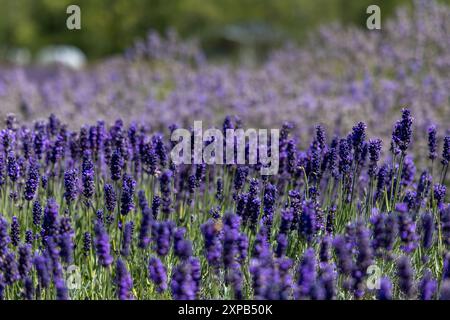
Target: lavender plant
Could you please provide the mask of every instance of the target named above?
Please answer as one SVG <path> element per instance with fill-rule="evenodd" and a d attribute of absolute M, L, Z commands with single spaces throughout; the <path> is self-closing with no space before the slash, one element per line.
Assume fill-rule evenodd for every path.
<path fill-rule="evenodd" d="M 450 61 L 448 8 L 433 1 L 418 1 L 410 15 L 403 9 L 387 25 L 385 32 L 368 35 L 362 30 L 322 28 L 306 47 L 288 47 L 277 50 L 257 70 L 210 63 L 196 50 L 187 53 L 182 43 L 156 47 L 147 41 L 138 44 L 117 60 L 104 62 L 86 71 L 63 70 L 52 74 L 25 72 L 19 67 L 0 67 L 0 114 L 21 107 L 24 120 L 9 114 L 0 132 L 0 297 L 4 299 L 377 299 L 450 299 L 450 226 L 449 179 L 450 147 L 448 70 Z M 199 118 L 222 131 L 254 125 L 280 128 L 279 149 L 280 166 L 276 175 L 260 176 L 261 164 L 177 164 L 172 161 L 170 132 Z M 81 281 L 74 286 L 67 281 L 75 265 Z M 37 120 L 39 115 L 53 110 L 46 120 Z"/>

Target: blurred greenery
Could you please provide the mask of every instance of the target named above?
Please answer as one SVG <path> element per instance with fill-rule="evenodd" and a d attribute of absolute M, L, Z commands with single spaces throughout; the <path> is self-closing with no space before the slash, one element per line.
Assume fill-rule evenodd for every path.
<path fill-rule="evenodd" d="M 392 14 L 399 4 L 411 4 L 412 0 L 147 0 L 0 0 L 0 49 L 23 47 L 30 49 L 32 53 L 47 45 L 70 44 L 78 47 L 84 51 L 90 59 L 95 59 L 119 52 L 146 34 L 150 28 L 162 32 L 172 26 L 183 37 L 196 37 L 200 39 L 203 47 L 211 54 L 227 52 L 231 47 L 245 44 L 253 39 L 258 42 L 268 42 L 272 45 L 291 39 L 302 41 L 309 30 L 320 24 L 336 21 L 346 24 L 365 26 L 366 9 L 369 4 L 377 4 L 381 7 L 383 19 Z M 75 31 L 66 29 L 66 7 L 71 4 L 80 5 L 82 29 Z M 441 0 L 449 4 L 450 0 Z"/>

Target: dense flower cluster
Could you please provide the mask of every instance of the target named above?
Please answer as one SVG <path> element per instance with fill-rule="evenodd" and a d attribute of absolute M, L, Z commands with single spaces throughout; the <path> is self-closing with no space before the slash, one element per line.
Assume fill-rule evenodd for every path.
<path fill-rule="evenodd" d="M 449 124 L 439 119 L 448 118 L 449 83 L 442 71 L 449 66 L 448 29 L 448 8 L 431 2 L 417 2 L 412 20 L 402 11 L 388 26 L 383 39 L 376 32 L 371 39 L 360 39 L 363 31 L 322 29 L 309 52 L 290 47 L 276 52 L 259 71 L 212 65 L 201 59 L 181 59 L 180 54 L 145 52 L 156 47 L 145 45 L 128 51 L 127 60 L 111 61 L 94 76 L 63 71 L 40 80 L 40 74 L 28 79 L 15 70 L 0 74 L 0 105 L 5 91 L 20 95 L 23 112 L 33 118 L 43 105 L 46 111 L 59 105 L 67 114 L 33 122 L 21 122 L 10 114 L 0 132 L 0 298 L 11 299 L 347 299 L 450 299 L 450 205 L 448 200 L 450 148 Z M 260 176 L 261 163 L 241 165 L 174 164 L 169 153 L 173 144 L 167 135 L 180 125 L 194 116 L 206 118 L 222 130 L 244 128 L 257 122 L 280 127 L 279 170 L 276 175 Z M 78 126 L 63 122 L 67 115 L 73 116 L 71 104 L 84 119 L 91 119 L 91 108 L 99 118 L 108 107 L 107 119 Z M 438 55 L 430 62 L 427 52 L 417 55 L 416 43 L 407 40 L 428 38 L 427 47 Z M 166 72 L 147 69 L 145 59 L 161 59 L 160 64 L 171 62 Z M 75 265 L 83 290 L 73 290 L 66 279 Z M 136 104 L 128 116 L 109 122 L 126 104 Z M 316 73 L 294 67 L 316 64 Z M 332 73 L 342 69 L 345 82 Z M 235 114 L 218 120 L 223 111 Z M 421 28 L 424 18 L 431 28 Z M 280 112 L 273 112 L 273 105 L 281 106 Z M 372 270 L 381 270 L 376 280 Z M 314 120 L 323 124 L 312 127 Z M 399 121 L 385 121 L 395 116 Z M 400 37 L 393 30 L 402 30 Z"/>
<path fill-rule="evenodd" d="M 381 139 L 368 140 L 365 123 L 357 123 L 347 137 L 326 141 L 326 127 L 320 127 L 306 153 L 291 139 L 287 142 L 290 165 L 283 166 L 277 175 L 260 177 L 257 164 L 221 170 L 221 166 L 175 165 L 168 155 L 168 147 L 160 134 L 155 137 L 143 127 L 126 126 L 118 120 L 111 127 L 98 123 L 93 131 L 103 128 L 103 143 L 83 142 L 83 128 L 78 132 L 67 131 L 67 145 L 77 145 L 80 151 L 74 152 L 69 148 L 60 150 L 58 164 L 45 159 L 30 161 L 24 171 L 18 170 L 14 182 L 36 180 L 40 176 L 49 176 L 48 183 L 35 185 L 34 197 L 4 198 L 3 209 L 15 203 L 14 216 L 4 215 L 0 221 L 0 266 L 2 286 L 11 287 L 7 292 L 19 291 L 22 297 L 33 299 L 41 297 L 62 299 L 77 298 L 66 286 L 63 272 L 73 264 L 96 270 L 105 288 L 93 294 L 96 298 L 114 297 L 125 299 L 152 297 L 182 299 L 221 298 L 221 287 L 229 287 L 229 298 L 281 299 L 392 298 L 431 299 L 446 295 L 438 291 L 439 283 L 450 277 L 450 206 L 446 199 L 447 163 L 428 157 L 440 176 L 434 177 L 427 173 L 416 176 L 414 169 L 405 176 L 405 168 L 416 166 L 411 158 L 421 156 L 406 148 L 413 140 L 410 110 L 404 109 L 400 120 L 395 125 L 390 152 L 383 157 Z M 38 159 L 37 152 L 52 152 L 52 145 L 60 138 L 51 134 L 51 123 L 58 119 L 52 116 L 40 125 L 46 126 L 45 134 L 29 130 L 32 137 L 39 135 L 46 147 L 27 149 L 28 157 Z M 140 153 L 148 140 L 156 155 L 154 172 L 145 170 L 139 165 L 147 155 Z M 378 290 L 369 285 L 372 266 L 386 264 L 394 266 L 380 278 Z M 4 185 L 1 190 L 5 194 L 29 190 L 30 183 Z M 120 163 L 108 160 L 109 144 L 121 145 Z M 334 162 L 340 165 L 336 176 L 334 166 L 321 165 L 331 157 L 325 150 L 337 150 Z M 12 150 L 18 159 L 26 156 L 22 144 L 18 142 Z M 195 193 L 185 177 L 195 178 Z M 227 118 L 224 124 L 237 125 L 236 119 Z M 140 273 L 151 282 L 135 281 Z M 245 283 L 243 277 L 249 272 L 251 283 Z M 442 146 L 437 142 L 433 147 L 436 153 Z M 86 271 L 83 276 L 87 282 L 91 273 Z M 10 133 L 13 138 L 21 135 L 18 131 Z M 118 180 L 112 171 L 122 176 Z M 446 146 L 442 145 L 444 160 Z"/>

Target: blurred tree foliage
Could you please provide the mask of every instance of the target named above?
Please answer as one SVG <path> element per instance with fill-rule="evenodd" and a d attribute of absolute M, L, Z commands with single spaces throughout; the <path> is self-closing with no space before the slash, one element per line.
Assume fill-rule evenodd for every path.
<path fill-rule="evenodd" d="M 0 48 L 25 47 L 34 52 L 45 45 L 70 44 L 80 48 L 92 59 L 120 52 L 135 40 L 144 36 L 150 28 L 163 32 L 170 27 L 175 28 L 182 37 L 194 36 L 200 39 L 204 47 L 210 52 L 226 52 L 228 44 L 245 42 L 258 36 L 258 29 L 261 40 L 268 39 L 272 42 L 281 42 L 286 39 L 303 40 L 307 32 L 319 24 L 337 21 L 365 26 L 366 9 L 369 4 L 378 4 L 382 9 L 382 20 L 389 16 L 399 4 L 410 4 L 412 0 L 0 0 Z M 71 4 L 80 5 L 82 15 L 81 19 L 82 29 L 76 32 L 66 29 L 66 7 Z M 449 3 L 450 0 L 441 0 Z"/>

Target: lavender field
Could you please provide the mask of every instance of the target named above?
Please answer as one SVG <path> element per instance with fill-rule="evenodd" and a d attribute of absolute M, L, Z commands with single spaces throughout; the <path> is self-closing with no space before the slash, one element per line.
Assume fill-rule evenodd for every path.
<path fill-rule="evenodd" d="M 416 1 L 412 9 L 401 8 L 377 32 L 334 24 L 321 27 L 302 45 L 288 44 L 274 51 L 259 65 L 208 60 L 198 44 L 180 39 L 174 31 L 163 35 L 153 32 L 118 56 L 92 63 L 80 70 L 58 67 L 0 65 L 0 141 L 0 299 L 178 299 L 217 299 L 386 300 L 395 299 L 450 300 L 450 169 L 450 7 L 435 1 Z M 175 164 L 170 153 L 176 143 L 169 138 L 177 128 L 192 128 L 195 120 L 224 131 L 239 128 L 280 129 L 278 174 L 260 175 L 261 164 Z"/>

